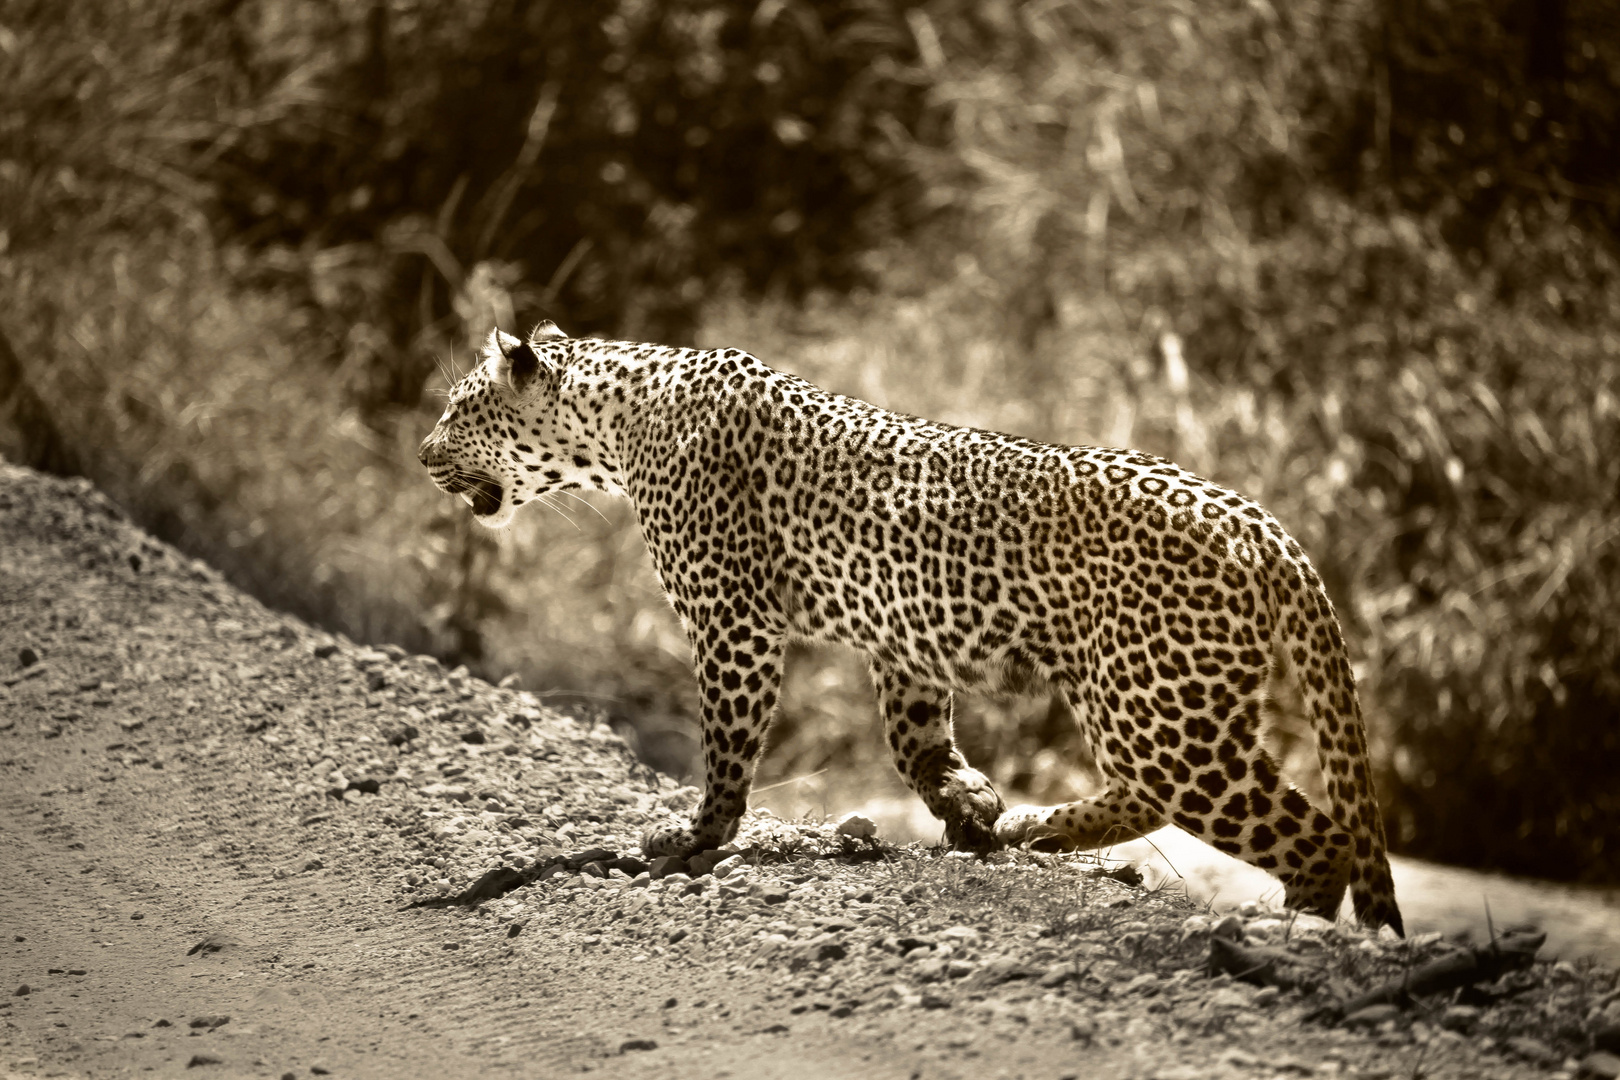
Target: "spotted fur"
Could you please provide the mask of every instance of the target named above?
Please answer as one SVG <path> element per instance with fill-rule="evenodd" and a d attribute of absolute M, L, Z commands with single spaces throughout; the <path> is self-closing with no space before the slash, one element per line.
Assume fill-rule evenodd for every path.
<path fill-rule="evenodd" d="M 566 337 L 548 323 L 526 341 L 495 333 L 420 452 L 438 485 L 466 498 L 483 524 L 504 526 L 518 507 L 555 490 L 589 487 L 630 496 L 661 581 L 690 639 L 701 696 L 706 792 L 690 821 L 653 829 L 644 842 L 648 854 L 688 854 L 734 836 L 768 724 L 777 706 L 787 640 L 850 644 L 867 652 L 894 766 L 944 825 L 952 847 L 980 851 L 1023 842 L 1084 849 L 1172 824 L 1279 877 L 1288 904 L 1334 918 L 1347 886 L 1361 922 L 1401 929 L 1354 683 L 1336 613 L 1306 555 L 1261 506 L 1153 456 L 1128 450 L 1059 446 L 916 419 L 823 391 L 735 349 L 704 351 Z M 951 735 L 954 691 L 1056 689 L 1073 710 L 1106 778 L 1102 793 L 1061 806 L 1006 808 L 986 777 L 966 764 Z M 1321 810 L 1282 778 L 1259 738 L 1266 681 L 1274 667 L 1295 679 L 1314 729 L 1330 802 Z"/>

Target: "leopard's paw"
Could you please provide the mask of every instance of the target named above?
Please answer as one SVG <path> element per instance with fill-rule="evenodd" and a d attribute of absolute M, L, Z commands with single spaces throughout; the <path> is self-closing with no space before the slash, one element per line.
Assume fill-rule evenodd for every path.
<path fill-rule="evenodd" d="M 943 789 L 947 841 L 951 849 L 981 853 L 1000 849 L 1003 845 L 995 830 L 996 823 L 1004 808 L 1004 803 L 987 778 L 976 770 L 964 768 L 956 771 Z"/>
<path fill-rule="evenodd" d="M 1045 823 L 1044 819 L 1051 808 L 1039 807 L 1025 804 L 1013 807 L 1005 811 L 994 824 L 994 832 L 1000 842 L 1007 846 L 1018 846 L 1026 844 L 1048 843 L 1061 835 L 1060 831 Z"/>
<path fill-rule="evenodd" d="M 703 847 L 690 827 L 678 822 L 667 822 L 649 828 L 643 838 L 642 850 L 645 857 L 674 856 L 683 858 L 699 850 Z"/>

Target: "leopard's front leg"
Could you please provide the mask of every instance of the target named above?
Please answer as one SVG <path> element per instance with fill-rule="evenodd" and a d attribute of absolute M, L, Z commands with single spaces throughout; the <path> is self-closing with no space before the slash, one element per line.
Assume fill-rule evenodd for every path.
<path fill-rule="evenodd" d="M 780 635 L 763 633 L 735 625 L 729 631 L 694 625 L 691 634 L 701 701 L 706 780 L 705 795 L 686 826 L 671 824 L 653 827 L 644 838 L 643 849 L 648 857 L 663 855 L 685 856 L 724 844 L 735 836 L 751 787 L 756 761 L 778 702 L 785 646 Z"/>
<path fill-rule="evenodd" d="M 915 679 L 904 670 L 873 658 L 871 669 L 893 761 L 906 783 L 921 797 L 931 813 L 945 823 L 947 841 L 952 849 L 982 853 L 1003 847 L 995 825 L 1005 806 L 986 775 L 968 766 L 954 740 L 951 691 Z"/>

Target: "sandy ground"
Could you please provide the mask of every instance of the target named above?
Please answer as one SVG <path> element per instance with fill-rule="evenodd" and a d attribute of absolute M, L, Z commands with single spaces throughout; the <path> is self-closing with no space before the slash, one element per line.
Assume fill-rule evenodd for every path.
<path fill-rule="evenodd" d="M 238 594 L 210 571 L 144 536 L 87 485 L 0 467 L 0 1076 L 380 1076 L 960 1077 L 1481 1076 L 1573 1075 L 1600 1009 L 1616 997 L 1612 972 L 1541 970 L 1540 1042 L 1513 1043 L 1508 1027 L 1443 1030 L 1439 1007 L 1355 1031 L 1303 1022 L 1316 1002 L 1203 975 L 1204 942 L 1186 933 L 1189 901 L 1082 876 L 1078 863 L 1018 856 L 977 867 L 921 849 L 864 848 L 861 859 L 788 836 L 727 881 L 685 889 L 563 873 L 475 907 L 407 907 L 464 887 L 493 866 L 522 867 L 595 845 L 630 854 L 641 827 L 691 795 L 632 760 L 618 740 L 430 662 L 338 641 Z M 1372 979 L 1396 946 L 1322 931 L 1340 944 Z"/>

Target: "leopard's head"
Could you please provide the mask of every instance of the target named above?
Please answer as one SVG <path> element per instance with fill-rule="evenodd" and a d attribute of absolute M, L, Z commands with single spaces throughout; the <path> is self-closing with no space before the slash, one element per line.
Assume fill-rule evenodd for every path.
<path fill-rule="evenodd" d="M 546 347 L 567 336 L 548 320 L 535 330 L 527 342 L 494 329 L 479 354 L 477 366 L 451 389 L 446 410 L 420 447 L 418 457 L 439 489 L 463 497 L 479 523 L 494 529 L 507 526 L 519 506 L 557 488 L 574 486 L 572 461 L 558 454 L 568 441 L 557 431 L 561 365 Z"/>

